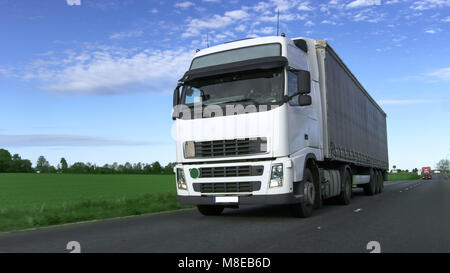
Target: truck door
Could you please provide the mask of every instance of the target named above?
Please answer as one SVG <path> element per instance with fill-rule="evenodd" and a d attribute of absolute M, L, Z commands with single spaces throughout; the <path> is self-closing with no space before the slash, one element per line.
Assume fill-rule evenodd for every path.
<path fill-rule="evenodd" d="M 298 96 L 296 96 L 288 102 L 287 108 L 288 116 L 289 151 L 292 153 L 304 148 L 307 147 L 319 148 L 318 121 L 317 107 L 318 95 L 318 84 L 311 80 L 311 91 L 310 95 L 312 99 L 312 104 L 307 106 L 298 106 Z M 287 83 L 288 95 L 291 95 L 297 92 L 297 74 L 293 71 L 287 71 Z"/>

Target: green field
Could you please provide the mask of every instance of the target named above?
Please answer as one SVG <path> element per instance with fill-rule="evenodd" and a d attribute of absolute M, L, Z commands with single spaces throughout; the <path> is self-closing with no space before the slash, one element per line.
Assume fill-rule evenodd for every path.
<path fill-rule="evenodd" d="M 97 219 L 101 219 L 187 208 L 179 204 L 176 198 L 175 179 L 174 175 L 103 175 L 81 174 L 26 174 L 0 174 L 0 231 L 7 231 Z M 388 181 L 420 179 L 419 175 L 412 173 L 388 174 Z"/>
<path fill-rule="evenodd" d="M 184 208 L 176 200 L 175 179 L 173 175 L 110 175 L 56 174 L 0 174 L 0 231 L 5 231 L 81 221 L 147 213 Z"/>
<path fill-rule="evenodd" d="M 422 177 L 419 175 L 416 174 L 418 173 L 389 173 L 388 176 L 388 181 L 408 180 L 412 180 L 419 179 Z"/>

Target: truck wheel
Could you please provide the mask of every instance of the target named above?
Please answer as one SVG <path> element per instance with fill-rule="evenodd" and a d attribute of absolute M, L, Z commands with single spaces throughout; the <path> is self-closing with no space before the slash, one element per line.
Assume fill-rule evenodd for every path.
<path fill-rule="evenodd" d="M 380 187 L 379 192 L 380 194 L 383 190 L 384 186 L 384 176 L 382 171 L 379 172 L 380 176 Z"/>
<path fill-rule="evenodd" d="M 199 212 L 204 215 L 207 216 L 214 216 L 219 215 L 223 212 L 224 208 L 224 206 L 216 205 L 198 205 L 197 207 Z"/>
<path fill-rule="evenodd" d="M 376 173 L 376 177 L 377 181 L 376 186 L 377 184 L 376 189 L 376 194 L 379 194 L 381 191 L 381 176 L 379 171 L 377 169 Z"/>
<path fill-rule="evenodd" d="M 292 204 L 290 206 L 291 212 L 294 217 L 301 218 L 306 218 L 311 216 L 313 209 L 315 197 L 315 190 L 313 178 L 311 171 L 307 168 L 305 168 L 303 176 L 304 178 L 302 183 L 304 183 L 304 188 L 303 186 L 305 199 L 302 203 Z M 301 194 L 295 192 L 293 194 Z"/>
<path fill-rule="evenodd" d="M 371 196 L 375 194 L 376 190 L 376 186 L 377 182 L 376 175 L 373 169 L 370 169 L 370 182 L 366 184 L 363 185 L 364 193 Z"/>
<path fill-rule="evenodd" d="M 341 180 L 343 184 L 343 190 L 342 190 L 340 195 L 337 198 L 338 202 L 343 205 L 347 205 L 350 203 L 350 199 L 352 194 L 352 183 L 351 176 L 347 170 L 343 169 L 341 172 Z"/>

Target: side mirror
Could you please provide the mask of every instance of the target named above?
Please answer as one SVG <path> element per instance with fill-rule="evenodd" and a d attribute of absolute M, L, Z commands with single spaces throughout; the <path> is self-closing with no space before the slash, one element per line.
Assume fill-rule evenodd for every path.
<path fill-rule="evenodd" d="M 172 119 L 175 120 L 180 117 L 179 116 L 179 115 L 177 116 L 175 112 L 175 107 L 180 104 L 180 99 L 181 101 L 180 94 L 180 88 L 182 85 L 183 84 L 178 84 L 176 88 L 174 89 L 173 96 L 173 106 Z"/>
<path fill-rule="evenodd" d="M 312 99 L 310 95 L 306 95 L 302 94 L 298 96 L 298 102 L 299 106 L 307 106 L 312 104 Z"/>
<path fill-rule="evenodd" d="M 297 80 L 298 92 L 303 94 L 307 94 L 310 93 L 311 89 L 311 85 L 310 72 L 305 70 L 300 70 L 298 71 L 297 72 Z"/>
<path fill-rule="evenodd" d="M 180 91 L 179 93 L 180 87 L 183 85 L 179 84 L 178 84 L 174 91 L 173 96 L 173 107 L 174 107 L 180 103 Z"/>

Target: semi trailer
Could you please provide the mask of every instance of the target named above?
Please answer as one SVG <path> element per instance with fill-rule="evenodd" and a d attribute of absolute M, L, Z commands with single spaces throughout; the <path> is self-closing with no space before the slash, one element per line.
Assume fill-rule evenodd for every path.
<path fill-rule="evenodd" d="M 226 207 L 235 208 L 245 204 L 286 205 L 296 217 L 309 217 L 315 209 L 322 207 L 323 200 L 333 198 L 339 203 L 346 205 L 350 202 L 353 187 L 361 187 L 368 196 L 381 193 L 388 168 L 388 156 L 386 122 L 386 114 L 370 95 L 340 58 L 327 41 L 304 38 L 288 38 L 283 35 L 239 40 L 197 51 L 187 71 L 179 81 L 174 91 L 172 117 L 175 121 L 172 133 L 176 141 L 176 164 L 174 168 L 179 203 L 196 205 L 203 215 L 220 215 Z"/>

